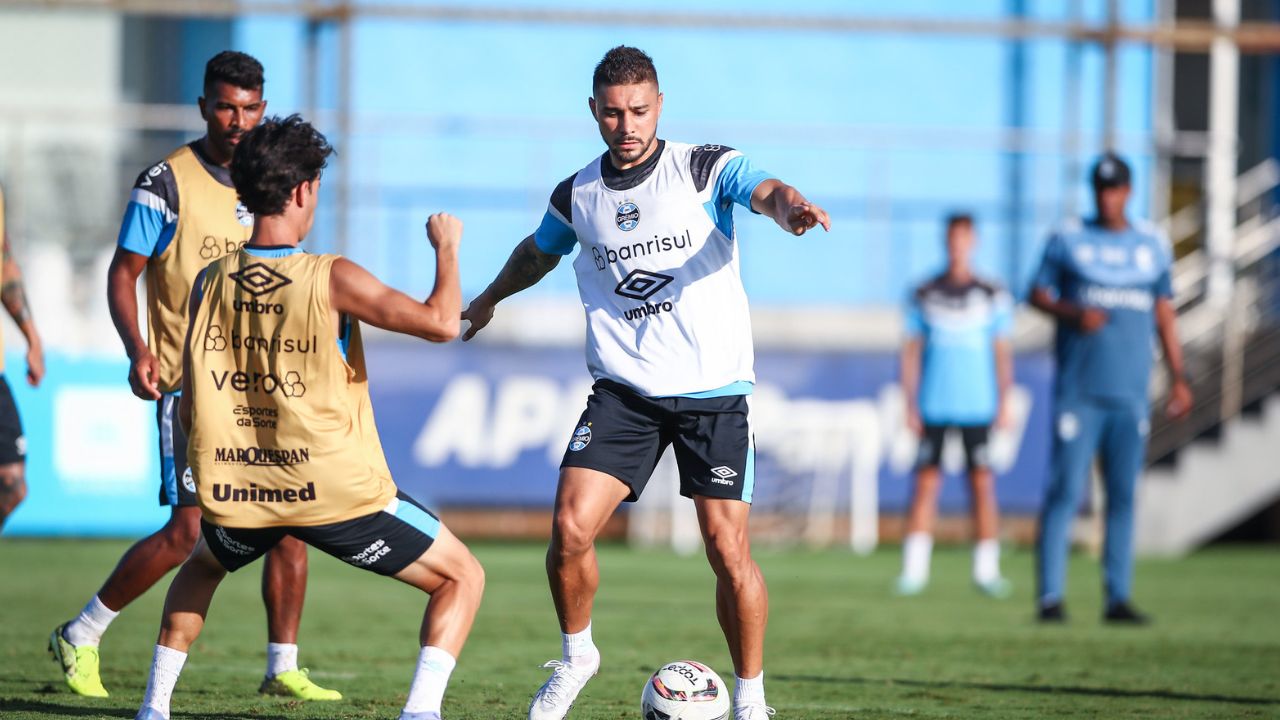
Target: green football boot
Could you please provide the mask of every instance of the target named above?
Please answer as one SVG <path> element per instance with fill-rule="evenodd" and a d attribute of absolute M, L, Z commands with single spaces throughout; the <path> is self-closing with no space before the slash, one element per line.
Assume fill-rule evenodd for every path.
<path fill-rule="evenodd" d="M 63 637 L 64 624 L 54 629 L 49 640 L 49 652 L 62 668 L 67 685 L 75 693 L 83 696 L 105 698 L 110 695 L 102 684 L 99 672 L 99 648 L 95 646 L 74 646 Z"/>
<path fill-rule="evenodd" d="M 323 688 L 309 679 L 309 669 L 303 668 L 279 673 L 273 677 L 264 679 L 259 689 L 260 693 L 270 695 L 290 697 L 310 701 L 336 701 L 342 699 L 342 695 L 339 691 Z"/>

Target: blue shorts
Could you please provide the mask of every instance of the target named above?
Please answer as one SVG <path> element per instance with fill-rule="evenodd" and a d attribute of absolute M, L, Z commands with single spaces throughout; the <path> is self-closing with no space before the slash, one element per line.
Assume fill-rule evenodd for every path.
<path fill-rule="evenodd" d="M 160 482 L 159 502 L 161 506 L 187 507 L 199 505 L 195 485 L 187 464 L 187 438 L 181 427 L 178 416 L 180 393 L 164 393 L 157 403 L 157 423 L 159 431 Z"/>

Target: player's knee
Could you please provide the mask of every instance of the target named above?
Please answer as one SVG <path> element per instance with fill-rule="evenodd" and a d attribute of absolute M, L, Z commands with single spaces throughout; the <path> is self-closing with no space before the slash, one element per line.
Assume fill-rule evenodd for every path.
<path fill-rule="evenodd" d="M 734 576 L 746 572 L 751 564 L 749 544 L 744 530 L 736 528 L 708 529 L 706 541 L 708 558 L 716 572 Z"/>
<path fill-rule="evenodd" d="M 173 552 L 185 555 L 191 552 L 199 538 L 200 534 L 199 517 L 198 513 L 190 513 L 180 512 L 173 516 L 160 532 L 164 543 L 170 547 Z"/>
<path fill-rule="evenodd" d="M 562 512 L 557 514 L 553 522 L 553 551 L 562 556 L 576 556 L 589 552 L 593 545 L 595 538 L 595 533 L 571 514 Z"/>
<path fill-rule="evenodd" d="M 484 568 L 474 556 L 468 552 L 465 559 L 460 565 L 456 578 L 460 585 L 478 602 L 484 591 L 486 580 Z"/>

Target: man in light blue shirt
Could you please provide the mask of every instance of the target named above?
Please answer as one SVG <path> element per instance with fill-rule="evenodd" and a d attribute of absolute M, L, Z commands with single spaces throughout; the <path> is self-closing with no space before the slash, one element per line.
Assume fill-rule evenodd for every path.
<path fill-rule="evenodd" d="M 920 437 L 918 467 L 904 544 L 903 569 L 895 587 L 898 595 L 918 595 L 928 582 L 933 527 L 941 481 L 940 460 L 946 435 L 955 430 L 963 440 L 971 488 L 976 540 L 972 575 L 976 588 L 993 597 L 1006 597 L 1011 589 L 999 571 L 998 511 L 987 449 L 989 428 L 1003 422 L 1005 401 L 1012 379 L 1012 355 L 1008 338 L 1012 321 L 1012 302 L 1008 294 L 996 284 L 974 275 L 970 261 L 976 238 L 972 216 L 957 213 L 947 219 L 947 270 L 916 288 L 906 311 L 906 341 L 903 348 L 901 378 L 907 401 L 908 424 Z"/>
<path fill-rule="evenodd" d="M 1144 461 L 1149 425 L 1148 387 L 1153 360 L 1154 334 L 1158 332 L 1172 384 L 1166 413 L 1177 418 L 1190 412 L 1192 397 L 1184 372 L 1170 278 L 1172 255 L 1168 240 L 1148 222 L 1128 219 L 1124 209 L 1130 194 L 1130 169 L 1122 159 L 1109 152 L 1096 163 L 1091 176 L 1097 211 L 1095 219 L 1070 224 L 1049 237 L 1030 302 L 1057 320 L 1053 463 L 1041 516 L 1038 549 L 1038 612 L 1041 622 L 1062 622 L 1065 618 L 1063 600 L 1070 529 L 1095 456 L 1099 457 L 1106 495 L 1106 540 L 1103 554 L 1106 602 L 1104 617 L 1107 622 L 1141 624 L 1149 619 L 1130 605 L 1134 492 Z"/>

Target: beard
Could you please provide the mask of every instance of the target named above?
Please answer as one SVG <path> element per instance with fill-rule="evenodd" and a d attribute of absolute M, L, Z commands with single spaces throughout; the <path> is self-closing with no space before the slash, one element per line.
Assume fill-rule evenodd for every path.
<path fill-rule="evenodd" d="M 656 135 L 636 146 L 634 149 L 628 149 L 617 146 L 610 145 L 609 150 L 616 164 L 620 165 L 633 163 L 645 156 L 653 146 L 656 140 Z"/>

